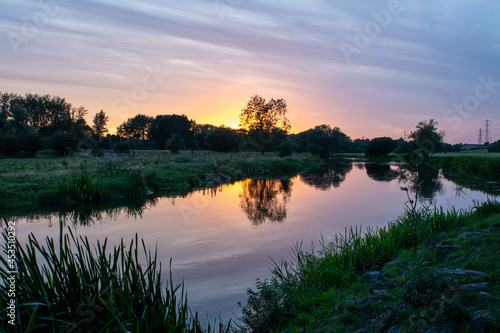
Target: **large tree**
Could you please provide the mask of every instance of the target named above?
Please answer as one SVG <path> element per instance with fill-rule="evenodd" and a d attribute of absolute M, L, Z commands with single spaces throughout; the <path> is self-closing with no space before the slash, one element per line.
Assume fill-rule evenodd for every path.
<path fill-rule="evenodd" d="M 365 157 L 371 160 L 382 158 L 384 159 L 387 158 L 390 153 L 395 150 L 398 145 L 396 141 L 391 138 L 387 137 L 379 137 L 375 138 L 368 143 L 365 153 Z"/>
<path fill-rule="evenodd" d="M 148 137 L 149 131 L 153 118 L 149 116 L 141 114 L 139 114 L 134 117 L 130 118 L 118 127 L 117 132 L 118 135 L 125 138 L 135 138 L 141 140 L 146 140 Z"/>
<path fill-rule="evenodd" d="M 242 111 L 240 115 L 240 127 L 248 131 L 250 141 L 250 145 L 263 153 L 268 150 L 279 147 L 291 127 L 290 123 L 286 116 L 288 112 L 286 102 L 282 99 L 272 99 L 266 102 L 265 98 L 256 95 L 251 97 L 245 108 Z"/>
<path fill-rule="evenodd" d="M 328 159 L 331 153 L 345 152 L 348 150 L 351 144 L 351 139 L 337 127 L 331 128 L 332 127 L 329 125 L 324 124 L 300 133 L 296 137 L 298 145 L 298 150 L 304 152 L 309 152 L 324 159 Z"/>
<path fill-rule="evenodd" d="M 413 164 L 417 165 L 423 163 L 437 151 L 439 151 L 443 143 L 444 131 L 438 130 L 438 124 L 433 118 L 428 121 L 426 120 L 418 123 L 415 131 L 411 132 L 408 138 L 412 139 L 413 151 L 409 157 L 409 161 Z"/>
<path fill-rule="evenodd" d="M 182 147 L 181 142 L 185 142 L 189 148 L 194 138 L 194 133 L 192 129 L 195 123 L 184 115 L 174 115 L 158 115 L 152 122 L 149 131 L 149 138 L 155 141 L 155 143 L 158 149 L 165 149 L 166 141 L 170 139 L 174 133 L 178 144 Z"/>
<path fill-rule="evenodd" d="M 92 128 L 94 132 L 97 137 L 97 139 L 100 139 L 104 134 L 108 132 L 107 125 L 107 123 L 109 119 L 105 112 L 101 110 L 94 116 L 93 120 L 93 124 Z"/>

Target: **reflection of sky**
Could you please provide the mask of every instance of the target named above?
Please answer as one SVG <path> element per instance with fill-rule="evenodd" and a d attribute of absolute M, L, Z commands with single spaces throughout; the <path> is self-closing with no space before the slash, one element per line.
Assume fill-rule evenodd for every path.
<path fill-rule="evenodd" d="M 122 237 L 127 244 L 136 234 L 144 239 L 148 247 L 158 247 L 159 257 L 163 264 L 164 279 L 168 279 L 168 264 L 171 257 L 174 279 L 181 281 L 183 277 L 189 293 L 188 298 L 193 309 L 216 316 L 220 311 L 225 319 L 233 313 L 239 314 L 236 301 L 245 301 L 246 288 L 254 286 L 255 278 L 265 278 L 269 273 L 270 257 L 278 261 L 282 258 L 290 258 L 290 246 L 303 239 L 303 249 L 312 250 L 311 241 L 317 241 L 321 234 L 326 241 L 333 239 L 334 233 L 342 233 L 346 227 L 357 225 L 364 228 L 382 226 L 394 219 L 402 212 L 406 196 L 400 189 L 401 184 L 396 180 L 389 182 L 377 182 L 368 177 L 364 169 L 354 166 L 339 187 L 332 187 L 327 191 L 321 191 L 294 178 L 290 200 L 286 205 L 288 218 L 282 222 L 269 222 L 256 226 L 249 221 L 239 205 L 242 183 L 222 186 L 215 196 L 205 195 L 198 191 L 187 197 L 175 199 L 175 204 L 169 199 L 160 199 L 157 205 L 143 213 L 143 219 L 121 215 L 115 218 L 106 218 L 93 226 L 77 228 L 76 234 L 86 235 L 92 240 L 108 238 L 109 244 L 117 244 Z M 454 183 L 442 180 L 443 186 L 442 191 L 437 193 L 434 199 L 437 204 L 447 208 L 453 204 L 457 209 L 470 207 L 472 200 L 484 201 L 487 196 L 467 189 L 462 197 L 456 197 Z M 33 223 L 19 222 L 17 229 L 20 241 L 25 242 L 30 231 L 40 239 L 47 235 L 58 237 L 59 229 L 53 218 L 54 227 L 49 228 L 46 218 Z"/>
<path fill-rule="evenodd" d="M 445 111 L 474 93 L 480 76 L 487 77 L 491 74 L 495 82 L 500 81 L 498 62 L 500 54 L 500 3 L 494 0 L 472 1 L 442 0 L 402 1 L 287 1 L 267 0 L 113 1 L 109 0 L 63 1 L 0 0 L 0 63 L 9 65 L 0 67 L 0 86 L 7 91 L 23 94 L 27 92 L 62 96 L 76 106 L 83 105 L 90 109 L 89 119 L 102 108 L 110 117 L 110 127 L 114 128 L 130 117 L 140 113 L 151 115 L 166 113 L 185 114 L 201 123 L 237 125 L 239 113 L 251 95 L 258 94 L 268 98 L 283 98 L 288 102 L 294 131 L 301 131 L 323 123 L 338 126 L 353 138 L 382 136 L 401 137 L 403 130 L 411 130 L 422 119 L 436 118 L 451 142 L 477 142 L 477 131 L 487 118 L 493 121 L 494 139 L 499 139 L 499 91 L 482 101 L 479 109 L 465 116 L 455 112 L 445 118 Z M 367 46 L 360 47 L 348 63 L 341 47 L 343 43 L 355 47 L 356 28 L 365 29 L 375 22 L 373 14 L 387 12 L 388 3 L 401 4 L 401 12 L 392 16 Z M 162 77 L 160 87 L 147 91 L 147 96 L 129 105 L 124 103 L 122 97 L 141 85 L 150 68 L 161 67 Z M 47 18 L 44 3 L 61 4 Z M 37 18 L 41 19 L 32 30 L 30 24 Z M 462 123 L 454 129 L 457 119 Z"/>

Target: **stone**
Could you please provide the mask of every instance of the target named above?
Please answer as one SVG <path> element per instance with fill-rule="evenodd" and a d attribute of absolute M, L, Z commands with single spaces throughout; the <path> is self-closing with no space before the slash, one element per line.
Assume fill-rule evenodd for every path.
<path fill-rule="evenodd" d="M 461 248 L 461 246 L 452 244 L 451 245 L 445 244 L 443 244 L 444 242 L 435 247 L 435 254 L 438 255 L 444 256 L 449 254 Z"/>
<path fill-rule="evenodd" d="M 374 300 L 373 299 L 374 297 L 370 295 L 371 296 L 363 297 L 364 298 L 351 299 L 348 301 L 349 303 L 357 305 L 360 304 L 364 304 L 369 303 Z"/>
<path fill-rule="evenodd" d="M 438 244 L 439 242 L 439 240 L 437 239 L 430 239 L 426 241 L 425 244 L 426 247 L 432 247 Z"/>
<path fill-rule="evenodd" d="M 444 275 L 448 277 L 459 276 L 466 277 L 472 279 L 485 279 L 492 280 L 491 276 L 488 275 L 484 273 L 476 271 L 463 269 L 456 269 L 452 270 L 447 268 L 442 268 L 437 270 L 436 270 L 435 274 L 438 275 Z"/>
<path fill-rule="evenodd" d="M 384 289 L 372 289 L 370 292 L 374 297 L 379 298 L 386 299 L 395 298 L 395 296 L 394 296 L 386 290 Z"/>
<path fill-rule="evenodd" d="M 388 278 L 389 276 L 390 275 L 386 272 L 382 271 L 372 271 L 374 272 L 369 272 L 364 274 L 361 278 L 361 281 L 366 282 L 375 282 L 378 280 L 382 280 L 382 278 Z"/>
<path fill-rule="evenodd" d="M 429 329 L 424 332 L 425 333 L 452 333 L 454 332 L 451 328 L 446 325 L 439 325 L 441 326 L 436 326 Z"/>
<path fill-rule="evenodd" d="M 390 328 L 387 332 L 388 333 L 400 333 L 400 329 L 398 327 L 394 326 Z"/>
<path fill-rule="evenodd" d="M 491 288 L 491 284 L 486 282 L 482 283 L 468 284 L 460 285 L 459 290 L 464 291 L 469 291 L 473 292 L 490 290 Z"/>
<path fill-rule="evenodd" d="M 494 227 L 489 227 L 485 229 L 484 228 L 483 232 L 488 233 L 496 230 L 496 228 Z"/>
<path fill-rule="evenodd" d="M 392 261 L 385 264 L 384 267 L 385 268 L 390 268 L 395 266 L 404 267 L 408 264 L 408 261 L 405 259 L 400 259 L 398 260 Z"/>
<path fill-rule="evenodd" d="M 478 237 L 482 237 L 486 236 L 486 234 L 482 232 L 467 232 L 460 234 L 458 237 L 458 239 L 470 239 Z"/>
<path fill-rule="evenodd" d="M 386 332 L 394 323 L 396 319 L 396 315 L 393 309 L 387 309 L 376 319 L 375 326 L 376 331 L 381 332 Z"/>
<path fill-rule="evenodd" d="M 474 316 L 472 320 L 473 324 L 477 327 L 486 328 L 490 329 L 497 328 L 497 324 L 495 318 L 492 313 L 486 310 L 477 310 L 479 311 L 475 311 Z"/>
<path fill-rule="evenodd" d="M 360 329 L 354 332 L 355 333 L 369 333 L 369 330 L 367 328 L 363 328 L 361 329 Z"/>
<path fill-rule="evenodd" d="M 479 303 L 486 304 L 492 304 L 497 302 L 498 300 L 498 298 L 485 291 L 481 291 L 480 293 L 479 291 L 478 301 Z"/>

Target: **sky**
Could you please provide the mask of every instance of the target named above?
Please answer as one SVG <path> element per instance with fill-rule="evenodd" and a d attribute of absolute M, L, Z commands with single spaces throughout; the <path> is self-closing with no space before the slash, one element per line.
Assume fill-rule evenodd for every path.
<path fill-rule="evenodd" d="M 110 118 L 108 126 L 111 130 L 135 115 L 184 114 L 197 122 L 237 127 L 241 110 L 253 95 L 286 100 L 293 133 L 297 133 L 321 124 L 336 126 L 352 138 L 388 136 L 396 139 L 410 133 L 419 121 L 434 118 L 445 133 L 445 141 L 451 143 L 477 143 L 487 120 L 492 142 L 500 138 L 500 2 L 496 0 L 463 1 L 459 0 L 373 0 L 369 1 L 271 0 L 146 0 L 142 1 L 120 0 L 0 0 L 0 92 L 49 94 L 63 97 L 74 106 L 85 106 L 89 111 L 87 122 L 102 108 Z"/>

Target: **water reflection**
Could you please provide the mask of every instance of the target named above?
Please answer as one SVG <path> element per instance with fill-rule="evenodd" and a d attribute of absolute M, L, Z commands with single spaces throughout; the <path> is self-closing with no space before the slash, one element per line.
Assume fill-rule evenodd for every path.
<path fill-rule="evenodd" d="M 340 161 L 337 161 L 324 164 L 312 170 L 307 172 L 300 175 L 300 178 L 303 182 L 320 190 L 325 191 L 333 187 L 339 187 L 341 183 L 345 181 L 347 175 L 353 168 L 353 164 L 352 160 L 344 160 Z"/>
<path fill-rule="evenodd" d="M 286 219 L 287 212 L 285 208 L 291 196 L 293 183 L 291 179 L 277 180 L 266 179 L 260 180 L 252 179 L 242 183 L 242 190 L 239 195 L 240 199 L 240 206 L 247 216 L 253 225 L 259 225 L 267 221 L 274 222 L 281 222 Z"/>
<path fill-rule="evenodd" d="M 386 164 L 368 163 L 364 165 L 365 167 L 367 175 L 372 179 L 376 181 L 380 181 L 389 182 L 397 178 L 399 174 L 397 170 L 392 169 L 390 165 Z"/>
<path fill-rule="evenodd" d="M 442 178 L 440 173 L 440 169 L 432 167 L 422 166 L 415 172 L 410 171 L 406 166 L 400 166 L 398 170 L 398 181 L 408 187 L 411 192 L 418 195 L 418 197 L 425 199 L 432 202 L 437 193 L 442 193 L 443 187 Z"/>

